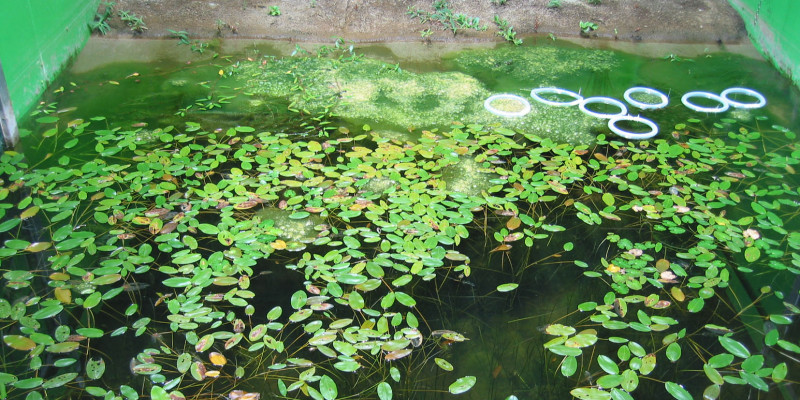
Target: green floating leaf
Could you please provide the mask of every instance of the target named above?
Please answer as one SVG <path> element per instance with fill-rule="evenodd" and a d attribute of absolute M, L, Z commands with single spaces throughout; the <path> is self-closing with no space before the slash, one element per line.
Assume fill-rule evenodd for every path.
<path fill-rule="evenodd" d="M 597 360 L 601 368 L 607 373 L 613 375 L 619 374 L 619 369 L 616 363 L 609 357 L 605 355 L 600 355 Z"/>
<path fill-rule="evenodd" d="M 624 378 L 620 375 L 605 375 L 597 379 L 596 383 L 601 387 L 608 389 L 620 386 Z"/>
<path fill-rule="evenodd" d="M 69 372 L 71 373 L 66 373 L 47 380 L 41 384 L 43 389 L 50 389 L 60 387 L 65 385 L 75 379 L 79 374 L 75 372 Z"/>
<path fill-rule="evenodd" d="M 545 328 L 545 332 L 550 335 L 561 336 L 568 336 L 576 333 L 576 329 L 573 327 L 560 324 L 550 324 Z"/>
<path fill-rule="evenodd" d="M 682 400 L 693 400 L 692 395 L 681 386 L 676 383 L 672 382 L 666 382 L 665 387 L 669 394 L 671 394 L 675 399 Z"/>
<path fill-rule="evenodd" d="M 337 398 L 338 394 L 338 390 L 336 385 L 334 381 L 327 375 L 323 375 L 320 379 L 320 392 L 325 400 L 333 400 Z"/>
<path fill-rule="evenodd" d="M 43 378 L 36 377 L 34 378 L 29 378 L 17 381 L 12 383 L 12 387 L 13 386 L 20 389 L 32 389 L 41 386 L 44 381 Z"/>
<path fill-rule="evenodd" d="M 672 342 L 667 348 L 666 353 L 667 357 L 670 361 L 675 362 L 681 357 L 681 349 L 680 345 L 676 342 Z"/>
<path fill-rule="evenodd" d="M 773 368 L 773 371 L 771 376 L 772 380 L 776 383 L 781 383 L 787 375 L 788 369 L 786 362 L 782 362 Z"/>
<path fill-rule="evenodd" d="M 703 400 L 714 400 L 718 398 L 719 398 L 721 392 L 721 388 L 720 384 L 714 384 L 707 386 L 703 393 Z"/>
<path fill-rule="evenodd" d="M 730 365 L 734 359 L 734 355 L 726 353 L 722 353 L 712 357 L 708 360 L 708 364 L 711 368 L 715 368 L 717 369 L 726 367 Z"/>
<path fill-rule="evenodd" d="M 761 255 L 761 253 L 759 249 L 755 247 L 749 247 L 745 250 L 744 254 L 745 260 L 752 263 L 759 259 Z"/>
<path fill-rule="evenodd" d="M 102 358 L 96 359 L 92 358 L 87 361 L 86 368 L 86 372 L 88 379 L 93 380 L 100 379 L 105 371 L 106 368 L 104 360 Z"/>
<path fill-rule="evenodd" d="M 449 386 L 450 393 L 455 394 L 460 394 L 469 391 L 475 384 L 478 379 L 474 376 L 466 376 L 458 379 Z"/>
<path fill-rule="evenodd" d="M 718 339 L 720 343 L 727 351 L 736 356 L 742 358 L 749 358 L 750 354 L 746 347 L 743 344 L 728 337 L 719 337 Z"/>
<path fill-rule="evenodd" d="M 576 373 L 577 369 L 577 361 L 576 357 L 572 356 L 568 356 L 563 359 L 560 370 L 563 376 L 570 377 Z"/>
<path fill-rule="evenodd" d="M 414 299 L 409 295 L 403 292 L 395 292 L 395 297 L 397 301 L 404 305 L 408 307 L 414 307 L 416 304 L 416 300 Z"/>
<path fill-rule="evenodd" d="M 341 361 L 337 362 L 334 364 L 334 368 L 344 372 L 353 372 L 360 368 L 361 366 L 356 361 L 348 360 L 346 361 Z"/>
<path fill-rule="evenodd" d="M 95 328 L 80 328 L 76 329 L 76 333 L 77 333 L 88 338 L 98 338 L 102 337 L 104 333 L 101 329 Z"/>
<path fill-rule="evenodd" d="M 634 371 L 630 369 L 626 369 L 622 374 L 623 380 L 621 384 L 623 389 L 627 392 L 633 392 L 637 388 L 639 383 L 638 374 Z"/>
<path fill-rule="evenodd" d="M 500 292 L 507 292 L 515 290 L 519 285 L 515 283 L 505 283 L 507 284 L 502 284 L 498 286 L 497 287 L 497 291 Z"/>
<path fill-rule="evenodd" d="M 151 400 L 170 400 L 170 397 L 167 391 L 163 388 L 161 386 L 153 385 L 151 388 L 150 397 L 151 395 Z"/>
<path fill-rule="evenodd" d="M 393 394 L 391 386 L 386 382 L 382 382 L 378 384 L 377 390 L 378 396 L 380 400 L 390 400 L 393 398 Z"/>
<path fill-rule="evenodd" d="M 612 398 L 611 393 L 596 388 L 586 387 L 582 387 L 580 388 L 576 388 L 570 391 L 571 395 L 581 400 L 608 400 Z"/>
<path fill-rule="evenodd" d="M 446 360 L 441 358 L 435 358 L 434 360 L 437 365 L 442 369 L 446 371 L 453 371 L 454 368 L 452 364 Z"/>
<path fill-rule="evenodd" d="M 79 342 L 60 342 L 62 343 L 57 343 L 46 347 L 46 351 L 53 353 L 67 353 L 76 350 L 79 346 Z"/>
<path fill-rule="evenodd" d="M 36 343 L 28 337 L 19 335 L 7 335 L 3 337 L 4 343 L 10 347 L 17 350 L 24 351 L 30 350 L 36 347 Z"/>

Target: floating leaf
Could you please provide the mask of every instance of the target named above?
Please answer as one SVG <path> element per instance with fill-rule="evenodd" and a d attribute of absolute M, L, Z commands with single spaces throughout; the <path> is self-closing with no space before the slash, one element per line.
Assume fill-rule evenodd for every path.
<path fill-rule="evenodd" d="M 612 398 L 610 393 L 596 388 L 584 387 L 576 388 L 570 391 L 571 395 L 581 400 L 608 400 Z"/>
<path fill-rule="evenodd" d="M 10 347 L 17 350 L 25 351 L 30 350 L 36 347 L 36 343 L 28 337 L 19 335 L 7 335 L 3 337 L 4 343 Z"/>
<path fill-rule="evenodd" d="M 434 358 L 435 363 L 442 369 L 446 371 L 453 371 L 453 368 L 454 369 L 452 364 L 446 360 L 441 358 Z"/>
<path fill-rule="evenodd" d="M 562 375 L 566 377 L 570 377 L 574 375 L 577 370 L 577 358 L 573 356 L 567 356 L 562 361 L 560 370 Z"/>
<path fill-rule="evenodd" d="M 743 344 L 728 337 L 719 337 L 718 339 L 720 343 L 727 351 L 736 356 L 742 358 L 746 358 L 750 356 L 750 354 L 746 347 Z"/>
<path fill-rule="evenodd" d="M 336 385 L 334 381 L 327 375 L 323 375 L 320 379 L 320 392 L 325 400 L 334 400 L 338 395 L 338 390 Z"/>
<path fill-rule="evenodd" d="M 63 342 L 54 344 L 47 347 L 46 351 L 53 353 L 67 353 L 76 350 L 79 346 L 78 342 L 67 341 L 69 342 Z"/>
<path fill-rule="evenodd" d="M 682 400 L 693 400 L 691 394 L 687 391 L 681 386 L 676 383 L 672 382 L 666 382 L 665 387 L 668 393 L 672 395 L 675 399 Z"/>
<path fill-rule="evenodd" d="M 512 291 L 518 287 L 519 285 L 515 283 L 505 283 L 507 284 L 502 284 L 498 286 L 497 287 L 497 291 L 500 292 L 507 292 Z"/>
<path fill-rule="evenodd" d="M 390 351 L 384 356 L 385 360 L 390 361 L 396 360 L 408 356 L 413 351 L 410 349 L 402 349 L 400 350 Z"/>
<path fill-rule="evenodd" d="M 393 394 L 391 386 L 386 382 L 382 382 L 378 384 L 377 389 L 378 396 L 380 400 L 392 400 L 393 396 Z"/>
<path fill-rule="evenodd" d="M 43 389 L 50 389 L 59 387 L 63 386 L 72 381 L 79 375 L 75 372 L 66 373 L 46 380 L 41 385 Z"/>
<path fill-rule="evenodd" d="M 226 358 L 223 354 L 216 352 L 213 352 L 209 353 L 209 359 L 213 366 L 223 366 L 227 363 L 227 359 Z"/>
<path fill-rule="evenodd" d="M 143 375 L 153 375 L 159 373 L 162 369 L 161 365 L 153 363 L 142 363 L 144 364 L 139 364 L 132 367 L 131 369 L 133 373 Z"/>
<path fill-rule="evenodd" d="M 195 345 L 195 350 L 198 352 L 204 352 L 210 348 L 213 344 L 214 342 L 214 338 L 212 335 L 208 334 L 199 339 L 197 343 Z"/>
<path fill-rule="evenodd" d="M 703 400 L 714 400 L 718 398 L 719 398 L 721 392 L 721 388 L 720 384 L 714 384 L 707 386 L 703 393 Z"/>
<path fill-rule="evenodd" d="M 619 369 L 616 363 L 609 357 L 604 355 L 600 355 L 597 360 L 599 365 L 606 373 L 614 375 L 619 374 Z"/>
<path fill-rule="evenodd" d="M 749 262 L 754 262 L 760 258 L 761 254 L 760 250 L 756 247 L 749 247 L 745 250 L 744 254 L 745 260 Z"/>
<path fill-rule="evenodd" d="M 460 394 L 469 391 L 475 384 L 478 379 L 474 376 L 466 376 L 458 379 L 449 386 L 450 393 L 455 394 Z"/>
<path fill-rule="evenodd" d="M 570 326 L 566 326 L 561 324 L 552 324 L 545 327 L 545 331 L 547 334 L 559 336 L 568 336 L 574 334 L 576 331 L 576 329 Z"/>
<path fill-rule="evenodd" d="M 86 368 L 86 373 L 88 378 L 92 380 L 100 379 L 104 373 L 106 366 L 104 361 L 102 358 L 96 359 L 92 358 L 87 361 Z"/>

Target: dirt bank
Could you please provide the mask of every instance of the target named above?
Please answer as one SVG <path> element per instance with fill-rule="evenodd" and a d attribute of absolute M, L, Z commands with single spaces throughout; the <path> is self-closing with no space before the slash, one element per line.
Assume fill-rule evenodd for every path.
<path fill-rule="evenodd" d="M 148 29 L 134 34 L 116 14 L 110 21 L 112 30 L 107 34 L 113 37 L 169 37 L 169 29 L 187 32 L 192 39 L 211 37 L 281 39 L 300 41 L 329 42 L 333 36 L 358 42 L 387 41 L 422 41 L 424 29 L 431 29 L 428 41 L 487 41 L 502 40 L 496 33 L 498 28 L 492 21 L 495 16 L 508 21 L 519 35 L 551 33 L 559 37 L 580 36 L 580 21 L 592 21 L 598 26 L 591 36 L 628 41 L 707 43 L 739 43 L 748 39 L 741 19 L 725 0 L 604 0 L 598 5 L 588 4 L 587 0 L 560 0 L 560 7 L 547 7 L 552 0 L 508 0 L 499 6 L 500 0 L 454 0 L 446 2 L 451 13 L 480 18 L 480 24 L 489 26 L 486 31 L 460 30 L 455 34 L 436 21 L 423 23 L 407 14 L 409 8 L 434 12 L 433 1 L 429 0 L 179 0 L 117 0 L 114 10 L 123 10 L 141 17 Z M 273 7 L 280 11 L 280 15 L 272 16 Z"/>

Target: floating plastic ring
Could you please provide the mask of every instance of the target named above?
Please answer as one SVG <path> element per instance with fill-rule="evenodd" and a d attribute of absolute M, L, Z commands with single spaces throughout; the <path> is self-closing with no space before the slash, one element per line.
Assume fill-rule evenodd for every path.
<path fill-rule="evenodd" d="M 681 99 L 682 103 L 687 107 L 695 111 L 709 113 L 720 113 L 728 110 L 730 106 L 728 102 L 720 96 L 709 92 L 693 91 L 694 92 L 689 92 L 683 95 Z M 689 99 L 695 97 L 703 98 L 719 102 L 720 106 L 715 108 L 707 107 L 703 107 L 690 102 Z"/>
<path fill-rule="evenodd" d="M 489 97 L 485 100 L 484 105 L 485 109 L 491 113 L 503 117 L 519 117 L 528 114 L 531 110 L 530 103 L 524 98 L 520 96 L 509 94 L 498 94 Z M 491 103 L 498 100 L 508 100 L 517 102 L 521 104 L 522 109 L 518 111 L 505 111 L 495 108 Z"/>
<path fill-rule="evenodd" d="M 568 90 L 557 88 L 548 88 L 537 88 L 532 90 L 530 95 L 535 100 L 541 103 L 553 106 L 572 106 L 580 104 L 583 99 L 583 97 L 577 93 Z M 539 96 L 539 94 L 548 94 L 565 95 L 573 98 L 573 100 L 564 102 L 552 101 Z"/>
<path fill-rule="evenodd" d="M 724 90 L 721 94 L 721 97 L 732 107 L 736 108 L 751 109 L 760 108 L 766 105 L 766 100 L 764 96 L 754 90 L 746 88 L 735 87 Z M 733 100 L 727 96 L 731 94 L 740 94 L 750 96 L 756 99 L 756 103 L 744 103 Z"/>
<path fill-rule="evenodd" d="M 642 117 L 626 115 L 627 116 L 616 116 L 609 119 L 608 126 L 611 131 L 617 135 L 627 139 L 636 140 L 648 139 L 657 135 L 659 131 L 657 124 L 650 120 Z M 638 122 L 646 125 L 652 129 L 648 132 L 644 132 L 642 133 L 626 131 L 616 126 L 619 121 L 627 121 Z"/>
<path fill-rule="evenodd" d="M 666 107 L 669 103 L 667 95 L 655 89 L 646 87 L 632 87 L 624 92 L 624 99 L 630 104 L 643 110 L 650 109 L 658 109 Z M 630 96 L 635 93 L 641 93 L 656 96 L 660 98 L 660 103 L 647 103 L 636 100 Z"/>
<path fill-rule="evenodd" d="M 599 118 L 612 118 L 618 116 L 623 116 L 627 114 L 627 108 L 624 103 L 612 98 L 606 97 L 590 97 L 584 99 L 579 105 L 580 110 L 586 114 Z M 586 108 L 586 104 L 593 104 L 595 103 L 604 104 L 618 107 L 620 111 L 614 114 L 610 113 L 602 113 L 590 110 Z"/>

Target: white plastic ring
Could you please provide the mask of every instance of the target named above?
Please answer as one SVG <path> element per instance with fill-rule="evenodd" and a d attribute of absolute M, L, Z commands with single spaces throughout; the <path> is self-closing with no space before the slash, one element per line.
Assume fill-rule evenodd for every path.
<path fill-rule="evenodd" d="M 766 100 L 764 96 L 754 90 L 746 88 L 735 87 L 724 90 L 721 94 L 721 96 L 731 107 L 738 108 L 751 109 L 760 108 L 766 105 Z M 731 94 L 740 94 L 756 98 L 756 102 L 752 103 L 744 103 L 733 100 L 727 96 Z"/>
<path fill-rule="evenodd" d="M 630 104 L 643 110 L 652 109 L 658 109 L 666 107 L 669 103 L 667 95 L 655 89 L 646 87 L 632 87 L 624 92 L 624 99 Z M 641 93 L 659 97 L 660 101 L 659 103 L 646 103 L 633 99 L 631 95 L 635 93 Z"/>
<path fill-rule="evenodd" d="M 553 106 L 572 106 L 580 104 L 581 101 L 583 101 L 583 97 L 577 93 L 567 90 L 558 88 L 554 88 L 537 88 L 532 90 L 530 95 L 533 99 L 541 103 Z M 538 94 L 551 94 L 568 96 L 573 98 L 573 100 L 563 102 L 553 101 L 543 98 Z"/>
<path fill-rule="evenodd" d="M 624 103 L 612 98 L 606 97 L 590 97 L 584 99 L 579 105 L 579 109 L 586 114 L 598 118 L 612 118 L 616 116 L 623 116 L 627 114 L 627 108 Z M 621 110 L 617 113 L 602 113 L 590 110 L 586 108 L 586 104 L 593 104 L 595 103 L 604 104 L 614 106 Z"/>
<path fill-rule="evenodd" d="M 689 92 L 683 95 L 681 99 L 682 103 L 687 107 L 695 111 L 709 113 L 720 113 L 728 110 L 730 106 L 726 100 L 720 96 L 709 92 L 693 91 L 694 92 Z M 689 99 L 694 97 L 703 98 L 719 102 L 720 106 L 714 108 L 710 107 L 703 107 L 690 102 Z"/>
<path fill-rule="evenodd" d="M 648 139 L 657 135 L 659 131 L 657 124 L 650 120 L 642 117 L 626 115 L 627 116 L 616 116 L 611 118 L 608 123 L 608 126 L 611 131 L 619 136 L 627 139 L 636 140 Z M 652 129 L 648 132 L 644 132 L 642 133 L 626 131 L 616 126 L 619 121 L 629 121 L 638 122 L 646 125 Z"/>
<path fill-rule="evenodd" d="M 524 98 L 520 96 L 509 94 L 498 94 L 489 97 L 485 100 L 484 105 L 485 109 L 491 113 L 503 117 L 519 117 L 528 114 L 531 110 L 530 103 Z M 521 103 L 522 109 L 518 111 L 505 111 L 495 108 L 491 103 L 498 100 L 509 100 Z"/>

